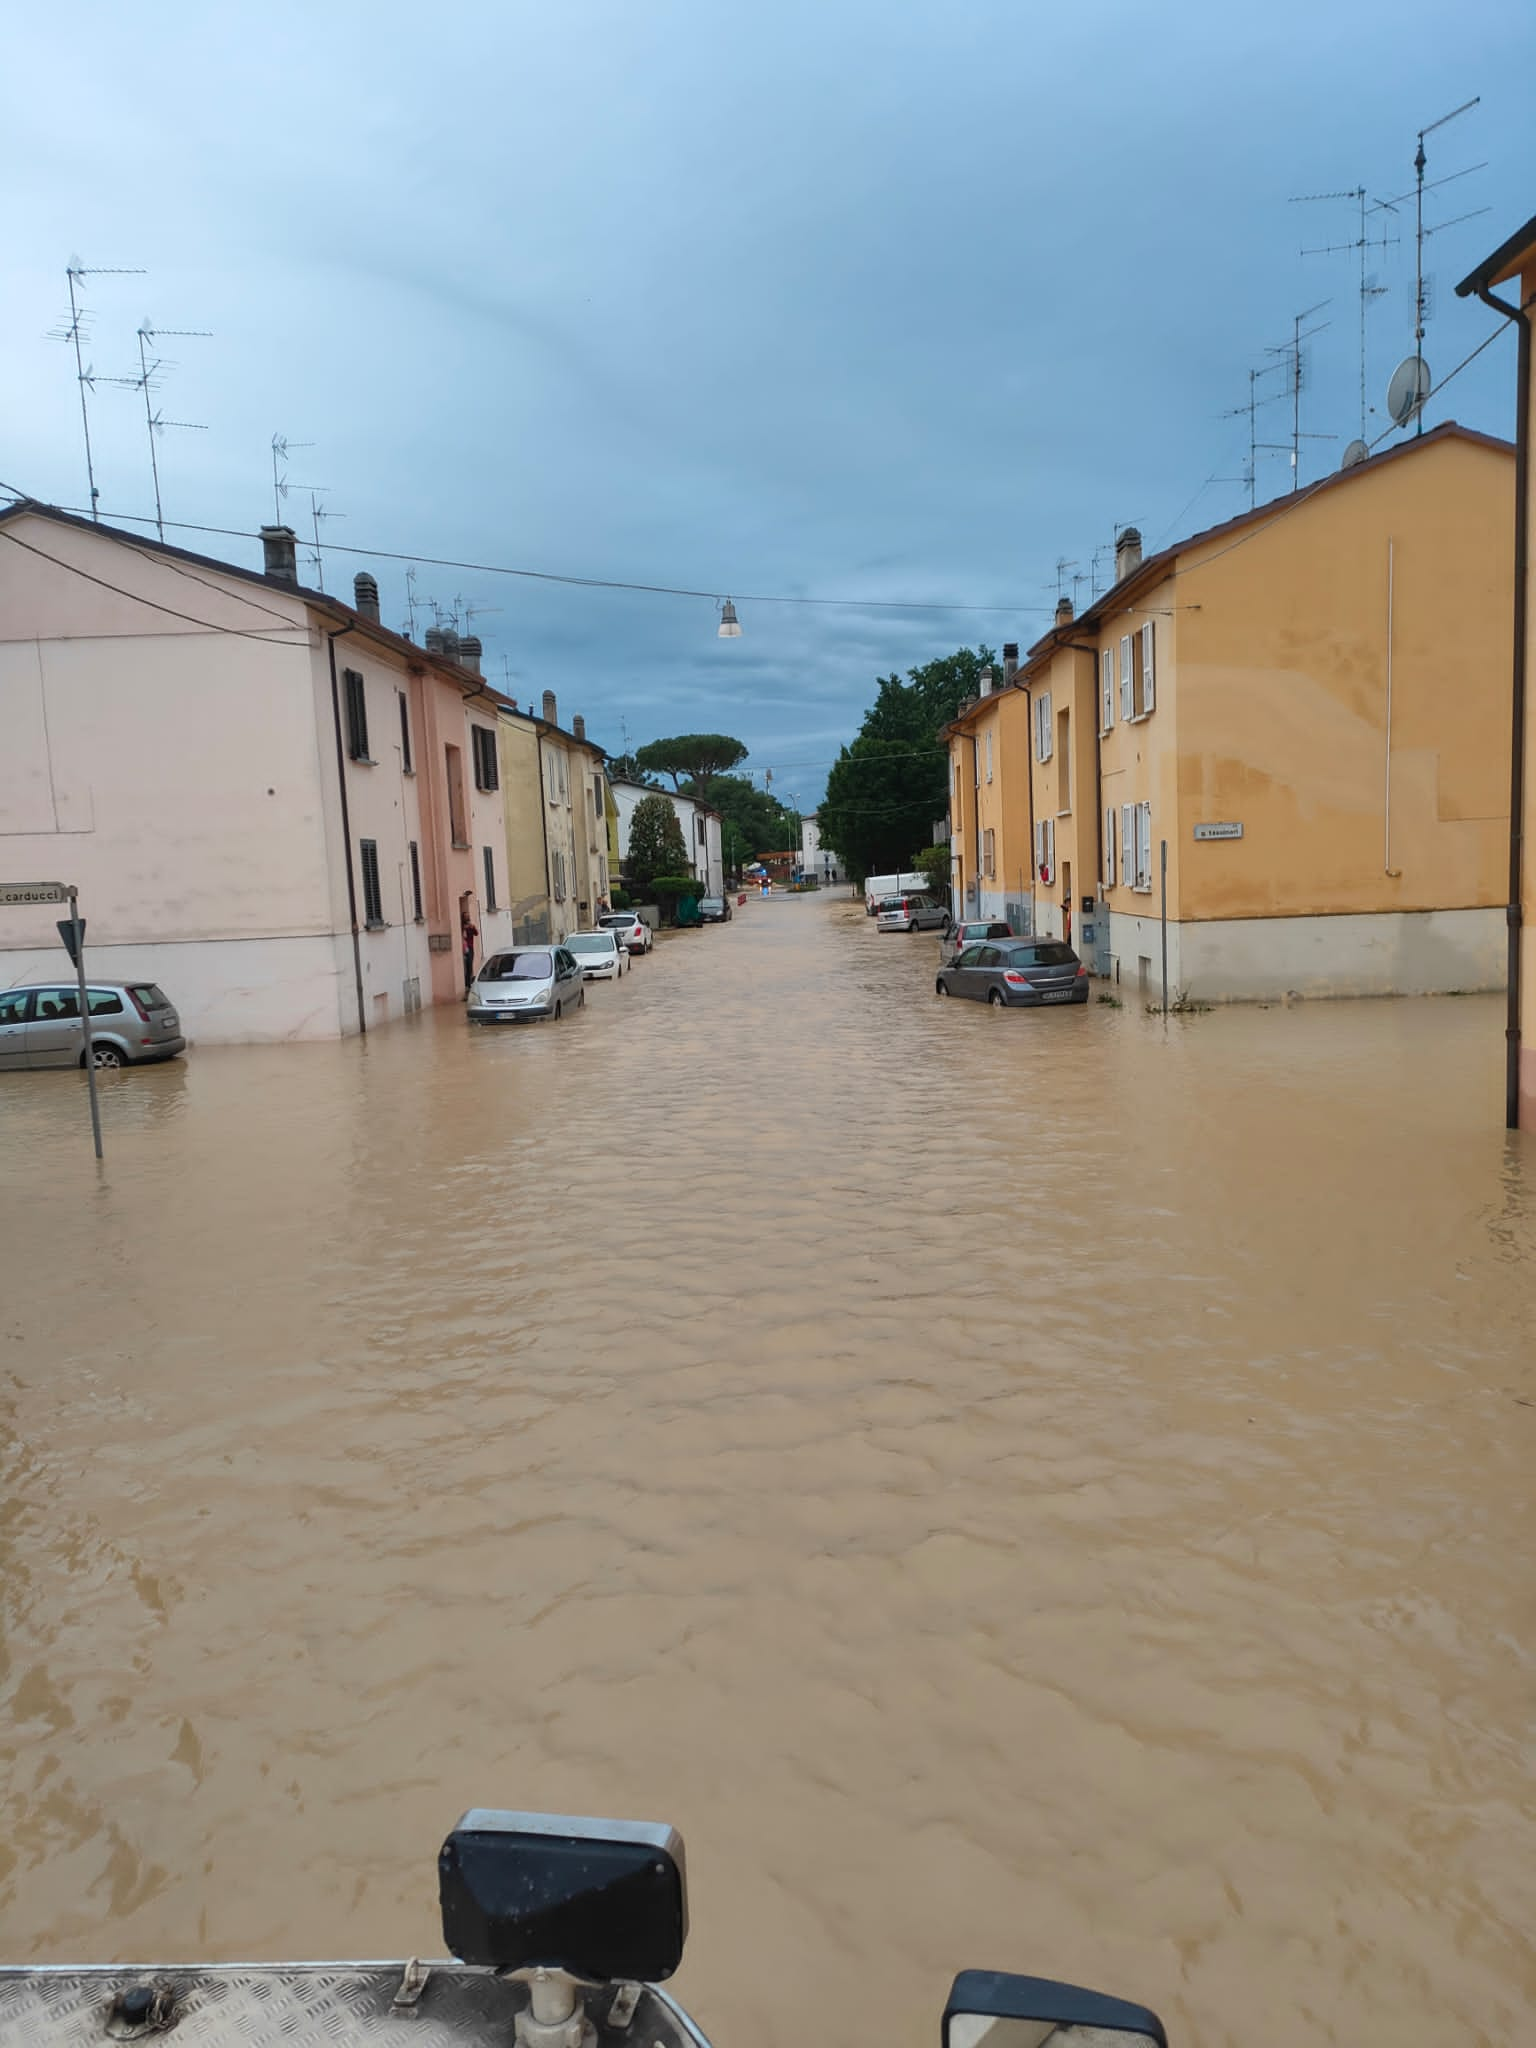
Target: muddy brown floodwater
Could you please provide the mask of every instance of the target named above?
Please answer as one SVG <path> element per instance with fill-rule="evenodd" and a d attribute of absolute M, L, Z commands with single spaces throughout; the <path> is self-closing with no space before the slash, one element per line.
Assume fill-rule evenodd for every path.
<path fill-rule="evenodd" d="M 720 2048 L 932 2048 L 950 1972 L 980 1964 L 1086 1980 L 1161 2007 L 1178 2048 L 1512 2044 L 1536 2036 L 1532 1478 L 1536 1449 L 1536 1146 L 1501 1131 L 1501 1006 L 1480 999 L 1231 1010 L 1165 1024 L 1127 1007 L 1000 1015 L 932 997 L 933 939 L 878 934 L 853 904 L 784 898 L 670 942 L 566 1022 L 486 1035 L 440 1013 L 346 1045 L 214 1050 L 106 1082 L 106 1170 L 96 1179 L 79 1076 L 2 1077 L 0 1948 L 8 1960 L 435 1954 L 435 1847 L 472 1802 L 672 1819 L 689 1842 L 694 1928 L 679 1988 Z"/>

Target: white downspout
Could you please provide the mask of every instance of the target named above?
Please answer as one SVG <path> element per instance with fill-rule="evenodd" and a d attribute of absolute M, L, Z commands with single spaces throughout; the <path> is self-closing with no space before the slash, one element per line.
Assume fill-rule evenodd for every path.
<path fill-rule="evenodd" d="M 1391 776 L 1395 569 L 1395 542 L 1388 537 L 1388 574 L 1386 640 L 1385 769 L 1384 816 L 1384 871 L 1389 878 L 1398 879 L 1401 871 L 1393 869 L 1391 861 Z"/>

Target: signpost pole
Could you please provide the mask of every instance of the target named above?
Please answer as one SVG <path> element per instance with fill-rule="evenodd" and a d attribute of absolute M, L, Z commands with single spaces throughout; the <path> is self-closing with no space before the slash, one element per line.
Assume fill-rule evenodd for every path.
<path fill-rule="evenodd" d="M 93 1055 L 89 1003 L 83 957 L 84 937 L 83 926 L 79 916 L 77 890 L 72 884 L 68 891 L 70 916 L 74 932 L 73 952 L 77 971 L 78 997 L 84 1044 L 84 1061 L 87 1078 L 92 1131 L 95 1154 L 98 1161 L 104 1158 L 96 1077 Z"/>
<path fill-rule="evenodd" d="M 1167 900 L 1167 869 L 1168 849 L 1167 842 L 1164 838 L 1160 843 L 1161 891 L 1161 961 L 1162 983 L 1162 1014 L 1166 1018 L 1168 1010 Z"/>

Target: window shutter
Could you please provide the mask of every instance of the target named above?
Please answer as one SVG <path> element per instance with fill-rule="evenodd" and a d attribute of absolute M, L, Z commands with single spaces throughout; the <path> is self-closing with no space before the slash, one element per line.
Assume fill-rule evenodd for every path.
<path fill-rule="evenodd" d="M 1034 827 L 1034 866 L 1037 874 L 1044 864 L 1043 848 L 1044 844 L 1044 828 L 1042 823 L 1037 821 Z"/>
<path fill-rule="evenodd" d="M 1150 803 L 1145 802 L 1137 806 L 1137 887 L 1150 890 L 1152 877 L 1151 862 L 1151 826 Z"/>
<path fill-rule="evenodd" d="M 1134 887 L 1136 874 L 1136 834 L 1134 808 L 1131 804 L 1122 804 L 1121 809 L 1121 833 L 1122 877 L 1127 886 Z"/>
<path fill-rule="evenodd" d="M 993 781 L 993 735 L 990 728 L 986 735 L 986 779 L 989 784 Z"/>
<path fill-rule="evenodd" d="M 1155 636 L 1155 622 L 1147 621 L 1141 629 L 1142 647 L 1142 674 L 1143 712 L 1151 712 L 1155 707 L 1154 646 Z"/>
<path fill-rule="evenodd" d="M 1055 844 L 1056 837 L 1054 820 L 1047 820 L 1046 825 L 1048 853 L 1047 857 L 1052 879 L 1056 877 L 1056 867 Z"/>
<path fill-rule="evenodd" d="M 1108 731 L 1114 725 L 1114 665 L 1112 651 L 1106 648 L 1101 655 L 1101 730 Z"/>
<path fill-rule="evenodd" d="M 1134 705 L 1131 648 L 1131 637 L 1127 634 L 1120 639 L 1120 708 L 1122 718 L 1128 720 L 1134 717 Z"/>
<path fill-rule="evenodd" d="M 1104 867 L 1104 884 L 1106 888 L 1115 887 L 1116 865 L 1116 823 L 1114 806 L 1110 805 L 1106 811 L 1103 861 Z"/>
<path fill-rule="evenodd" d="M 1052 719 L 1051 696 L 1047 691 L 1038 699 L 1036 704 L 1037 726 L 1037 757 L 1042 763 L 1051 757 L 1052 747 Z"/>

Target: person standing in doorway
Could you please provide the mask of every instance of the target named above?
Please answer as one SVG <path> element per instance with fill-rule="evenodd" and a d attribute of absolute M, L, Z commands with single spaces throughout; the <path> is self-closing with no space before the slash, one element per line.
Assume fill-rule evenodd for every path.
<path fill-rule="evenodd" d="M 472 919 L 470 906 L 467 900 L 461 907 L 461 936 L 465 993 L 466 999 L 474 979 L 475 948 L 479 933 Z"/>

